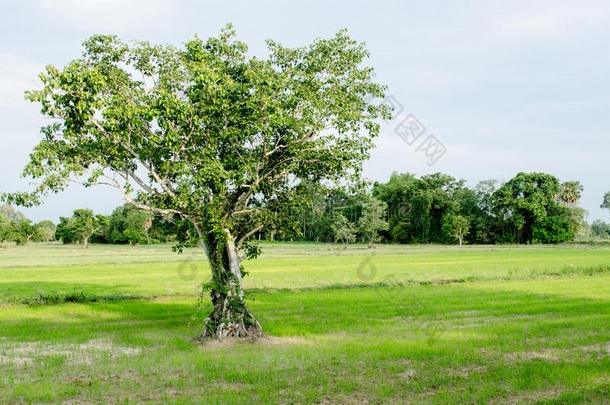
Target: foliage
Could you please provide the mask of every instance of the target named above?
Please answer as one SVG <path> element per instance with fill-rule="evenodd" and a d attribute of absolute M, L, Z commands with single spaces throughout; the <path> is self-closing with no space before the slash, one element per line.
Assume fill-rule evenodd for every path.
<path fill-rule="evenodd" d="M 51 241 L 55 239 L 56 226 L 52 221 L 48 220 L 44 220 L 36 224 L 36 237 L 35 235 L 37 241 L 47 242 Z"/>
<path fill-rule="evenodd" d="M 358 222 L 358 230 L 364 241 L 368 242 L 369 248 L 373 247 L 375 243 L 381 240 L 379 233 L 380 231 L 384 231 L 388 229 L 388 224 L 385 219 L 387 215 L 387 204 L 373 197 L 369 199 L 363 209 L 362 215 Z"/>
<path fill-rule="evenodd" d="M 463 237 L 469 233 L 470 223 L 467 219 L 460 215 L 447 215 L 443 224 L 443 230 L 447 235 L 453 239 L 458 239 L 460 247 L 463 243 Z"/>
<path fill-rule="evenodd" d="M 610 224 L 607 223 L 599 219 L 592 222 L 591 227 L 591 231 L 593 236 L 603 237 L 607 237 L 610 236 Z"/>
<path fill-rule="evenodd" d="M 467 194 L 461 193 L 464 189 L 464 181 L 457 181 L 451 176 L 439 173 L 421 176 L 419 179 L 410 174 L 400 174 L 394 173 L 387 184 L 375 183 L 372 194 L 389 205 L 389 236 L 393 240 L 405 243 L 413 243 L 444 242 L 446 237 L 442 230 L 443 219 L 446 215 L 457 212 L 460 206 L 460 198 L 467 198 Z"/>
<path fill-rule="evenodd" d="M 64 244 L 68 244 L 80 242 L 87 249 L 89 242 L 94 234 L 101 234 L 101 230 L 107 226 L 108 219 L 101 215 L 94 215 L 93 211 L 89 209 L 75 209 L 72 217 L 60 217 L 60 221 L 55 230 L 55 238 L 62 241 Z"/>
<path fill-rule="evenodd" d="M 493 210 L 502 220 L 509 232 L 505 232 L 505 241 L 524 243 L 538 242 L 545 243 L 554 243 L 563 242 L 574 238 L 582 222 L 582 211 L 562 204 L 560 198 L 562 191 L 559 181 L 552 175 L 541 173 L 520 173 L 493 193 Z M 571 197 L 566 197 L 566 202 L 571 205 L 575 204 L 574 195 L 579 195 L 579 191 L 568 193 Z M 577 184 L 575 181 L 567 184 Z"/>
<path fill-rule="evenodd" d="M 560 195 L 560 199 L 565 203 L 572 206 L 582 197 L 583 187 L 581 183 L 577 181 L 568 181 L 561 184 Z"/>
<path fill-rule="evenodd" d="M 3 239 L 13 241 L 19 246 L 24 245 L 34 238 L 36 234 L 36 227 L 32 224 L 30 220 L 26 219 L 20 220 L 10 220 L 6 226 L 6 228 L 3 233 Z"/>
<path fill-rule="evenodd" d="M 12 221 L 20 221 L 24 219 L 25 219 L 25 217 L 22 213 L 18 211 L 12 206 L 8 204 L 0 204 L 0 216 L 2 216 Z"/>
<path fill-rule="evenodd" d="M 69 244 L 77 242 L 77 237 L 74 230 L 74 217 L 60 217 L 60 221 L 56 228 L 55 233 L 55 239 L 60 240 L 65 244 Z"/>
<path fill-rule="evenodd" d="M 356 229 L 355 225 L 346 218 L 342 213 L 338 213 L 335 218 L 331 226 L 334 235 L 335 241 L 341 241 L 346 245 L 354 241 L 356 236 Z"/>
<path fill-rule="evenodd" d="M 76 209 L 73 213 L 73 219 L 74 217 L 72 232 L 77 239 L 83 243 L 83 247 L 87 249 L 90 238 L 93 234 L 101 229 L 106 224 L 107 220 L 104 216 L 100 215 L 95 216 L 92 210 L 86 209 Z"/>
<path fill-rule="evenodd" d="M 2 214 L 0 214 L 0 242 L 2 242 L 8 239 L 8 229 L 10 222 L 11 222 L 9 218 Z"/>
<path fill-rule="evenodd" d="M 604 194 L 602 204 L 601 203 L 600 207 L 603 208 L 610 210 L 610 191 Z"/>
<path fill-rule="evenodd" d="M 121 244 L 126 243 L 133 244 L 150 243 L 151 239 L 150 234 L 150 230 L 152 226 L 152 218 L 150 213 L 137 209 L 131 205 L 127 204 L 123 206 L 116 208 L 108 220 L 108 226 L 106 230 L 106 239 L 111 243 Z"/>

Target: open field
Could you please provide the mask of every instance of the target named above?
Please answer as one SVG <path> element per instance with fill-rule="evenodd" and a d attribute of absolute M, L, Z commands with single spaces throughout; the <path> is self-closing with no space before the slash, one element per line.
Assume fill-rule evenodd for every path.
<path fill-rule="evenodd" d="M 168 246 L 93 246 L 86 251 L 75 246 L 37 245 L 0 249 L 0 401 L 8 403 L 48 402 L 103 403 L 487 403 L 493 402 L 538 403 L 606 402 L 610 394 L 610 247 L 590 245 L 505 247 L 381 246 L 371 251 L 357 245 L 345 250 L 326 244 L 265 244 L 263 257 L 244 265 L 250 274 L 244 283 L 251 293 L 250 306 L 269 337 L 255 344 L 232 342 L 197 344 L 188 341 L 199 331 L 197 319 L 193 320 L 198 284 L 208 277 L 206 265 L 196 249 L 177 256 Z M 77 290 L 89 302 L 34 305 L 37 297 L 61 297 Z"/>

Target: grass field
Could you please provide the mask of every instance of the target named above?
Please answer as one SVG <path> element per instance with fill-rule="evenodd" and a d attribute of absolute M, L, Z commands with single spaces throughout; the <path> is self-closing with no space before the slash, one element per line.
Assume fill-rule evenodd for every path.
<path fill-rule="evenodd" d="M 89 249 L 55 245 L 0 248 L 0 401 L 7 403 L 348 403 L 607 403 L 610 396 L 610 247 L 593 245 L 508 247 L 380 246 L 372 251 L 357 245 L 345 250 L 326 244 L 264 244 L 264 255 L 244 266 L 250 273 L 245 282 L 250 292 L 249 305 L 269 336 L 256 344 L 229 341 L 198 344 L 189 341 L 199 330 L 197 317 L 193 318 L 199 284 L 209 276 L 199 250 L 188 250 L 182 255 L 172 254 L 170 246 L 93 246 Z M 72 299 L 91 302 L 61 302 Z"/>

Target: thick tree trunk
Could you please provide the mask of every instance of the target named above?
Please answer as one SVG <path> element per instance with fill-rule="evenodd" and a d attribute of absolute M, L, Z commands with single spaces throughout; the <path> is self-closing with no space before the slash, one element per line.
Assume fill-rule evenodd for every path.
<path fill-rule="evenodd" d="M 235 242 L 229 232 L 225 231 L 227 235 L 226 240 L 207 240 L 208 254 L 212 270 L 213 282 L 210 294 L 213 306 L 213 310 L 205 321 L 204 333 L 199 338 L 213 338 L 222 339 L 226 337 L 244 338 L 249 337 L 259 337 L 263 335 L 261 327 L 256 319 L 247 308 L 242 287 L 242 278 L 240 262 Z"/>

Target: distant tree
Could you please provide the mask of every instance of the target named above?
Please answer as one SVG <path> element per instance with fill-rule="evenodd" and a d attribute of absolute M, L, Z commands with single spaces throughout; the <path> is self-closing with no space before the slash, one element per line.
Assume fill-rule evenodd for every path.
<path fill-rule="evenodd" d="M 8 218 L 4 215 L 0 213 L 0 242 L 2 242 L 6 240 L 8 240 L 8 233 L 11 220 Z"/>
<path fill-rule="evenodd" d="M 23 219 L 21 220 L 14 220 L 10 221 L 7 231 L 5 236 L 6 240 L 11 240 L 15 242 L 19 247 L 26 244 L 35 237 L 36 233 L 36 229 L 29 219 Z"/>
<path fill-rule="evenodd" d="M 603 200 L 601 205 L 599 206 L 602 208 L 604 208 L 610 210 L 610 191 L 604 194 Z"/>
<path fill-rule="evenodd" d="M 532 227 L 532 242 L 543 243 L 560 243 L 573 240 L 578 232 L 582 222 L 582 209 L 577 210 L 563 205 L 556 204 L 546 208 L 546 215 L 538 221 Z"/>
<path fill-rule="evenodd" d="M 59 223 L 56 227 L 55 234 L 55 240 L 61 240 L 63 244 L 67 244 L 76 243 L 77 239 L 74 228 L 74 217 L 60 217 Z"/>
<path fill-rule="evenodd" d="M 475 187 L 475 191 L 479 192 L 479 193 L 491 196 L 501 185 L 499 181 L 495 179 L 489 179 L 485 180 L 479 181 Z"/>
<path fill-rule="evenodd" d="M 593 236 L 602 237 L 606 237 L 610 236 L 610 224 L 607 223 L 599 219 L 596 219 L 591 225 L 591 232 Z"/>
<path fill-rule="evenodd" d="M 86 209 L 78 209 L 73 212 L 74 223 L 73 221 L 73 232 L 77 239 L 81 241 L 85 249 L 88 247 L 89 241 L 92 235 L 99 230 L 100 230 L 107 220 L 106 218 L 100 215 L 95 216 L 92 210 Z"/>
<path fill-rule="evenodd" d="M 332 229 L 334 236 L 335 241 L 342 241 L 346 245 L 354 241 L 356 234 L 356 230 L 354 224 L 349 221 L 342 213 L 338 213 L 335 217 L 332 223 Z"/>
<path fill-rule="evenodd" d="M 151 218 L 150 213 L 139 210 L 131 210 L 127 212 L 125 220 L 125 227 L 124 234 L 126 239 L 129 243 L 134 245 L 144 243 L 149 243 L 150 238 L 148 233 L 151 223 Z"/>
<path fill-rule="evenodd" d="M 414 242 L 418 243 L 441 242 L 445 239 L 442 229 L 444 215 L 455 213 L 459 210 L 458 194 L 463 192 L 465 182 L 441 173 L 434 173 L 417 178 L 413 175 L 394 173 L 387 184 L 376 183 L 373 188 L 373 196 L 388 204 L 389 237 L 399 242 Z"/>
<path fill-rule="evenodd" d="M 108 226 L 106 232 L 106 238 L 112 243 L 127 243 L 131 244 L 150 243 L 150 238 L 149 231 L 152 225 L 152 216 L 150 212 L 139 210 L 131 205 L 127 204 L 123 206 L 116 208 L 108 220 Z"/>
<path fill-rule="evenodd" d="M 35 225 L 36 231 L 36 239 L 43 242 L 47 242 L 51 241 L 55 239 L 55 235 L 56 227 L 52 221 L 48 220 L 43 220 Z"/>
<path fill-rule="evenodd" d="M 358 225 L 358 229 L 362 236 L 364 241 L 368 242 L 368 247 L 370 248 L 374 247 L 374 244 L 380 240 L 379 232 L 388 229 L 388 224 L 385 220 L 387 213 L 387 204 L 373 197 L 369 199 L 363 209 L 362 215 L 359 220 Z"/>
<path fill-rule="evenodd" d="M 448 215 L 445 220 L 443 227 L 444 232 L 449 236 L 458 240 L 461 247 L 462 245 L 464 236 L 469 233 L 470 223 L 468 219 L 463 217 L 460 215 Z"/>
<path fill-rule="evenodd" d="M 577 181 L 568 181 L 561 184 L 560 194 L 559 198 L 564 202 L 570 206 L 572 206 L 582 197 L 583 187 L 581 183 Z"/>
<path fill-rule="evenodd" d="M 511 230 L 505 234 L 510 237 L 509 241 L 521 243 L 541 242 L 546 243 L 555 243 L 570 240 L 575 237 L 577 227 L 574 221 L 574 212 L 568 207 L 561 205 L 558 197 L 561 192 L 560 182 L 553 175 L 542 173 L 518 173 L 515 177 L 494 192 L 493 197 L 493 209 L 496 214 L 507 226 Z"/>
<path fill-rule="evenodd" d="M 15 221 L 20 221 L 26 219 L 24 215 L 20 212 L 16 210 L 13 206 L 7 204 L 4 204 L 0 205 L 0 215 L 2 215 L 8 219 L 8 220 Z"/>

